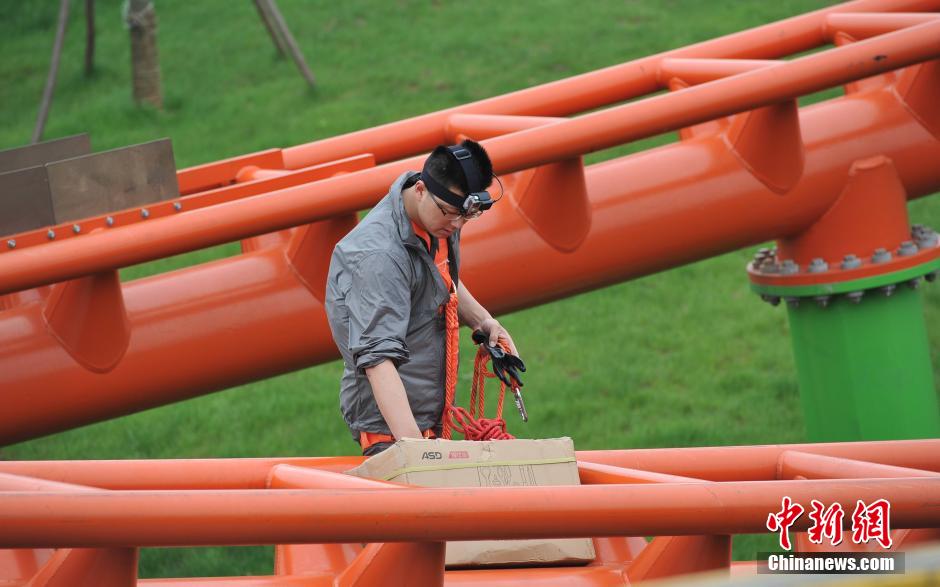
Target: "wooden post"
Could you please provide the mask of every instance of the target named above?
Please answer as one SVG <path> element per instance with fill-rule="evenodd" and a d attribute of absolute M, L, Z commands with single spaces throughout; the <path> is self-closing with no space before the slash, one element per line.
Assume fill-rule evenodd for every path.
<path fill-rule="evenodd" d="M 273 23 L 267 7 L 263 0 L 253 0 L 260 17 L 277 49 L 280 57 L 286 57 L 288 52 L 287 48 L 276 27 Z"/>
<path fill-rule="evenodd" d="M 86 77 L 91 75 L 94 70 L 95 36 L 95 0 L 85 0 L 86 32 L 85 69 L 85 73 Z"/>
<path fill-rule="evenodd" d="M 38 115 L 31 142 L 36 143 L 40 141 L 43 134 L 54 92 L 62 47 L 67 26 L 69 9 L 69 0 L 61 0 L 56 35 L 54 43 L 50 67 L 42 98 Z"/>
<path fill-rule="evenodd" d="M 311 87 L 315 87 L 315 79 L 313 74 L 307 65 L 301 52 L 274 0 L 255 0 L 258 2 L 265 5 L 265 9 L 272 22 L 270 23 L 278 32 L 285 44 L 289 53 L 298 69 L 307 82 Z"/>
<path fill-rule="evenodd" d="M 129 0 L 125 17 L 126 22 L 130 30 L 132 66 L 133 97 L 135 101 L 139 103 L 143 101 L 159 109 L 162 109 L 162 96 L 156 34 L 157 22 L 155 11 L 152 0 Z"/>

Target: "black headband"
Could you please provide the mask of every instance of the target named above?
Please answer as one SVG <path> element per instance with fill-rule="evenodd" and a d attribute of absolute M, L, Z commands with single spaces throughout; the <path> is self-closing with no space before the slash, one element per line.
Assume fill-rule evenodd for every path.
<path fill-rule="evenodd" d="M 430 158 L 426 161 L 420 177 L 428 187 L 431 193 L 458 209 L 463 209 L 466 198 L 472 194 L 486 191 L 478 167 L 474 164 L 471 152 L 467 149 L 458 145 L 447 146 L 447 151 L 460 166 L 462 170 L 468 187 L 467 196 L 458 195 L 432 177 L 428 170 L 428 162 Z"/>

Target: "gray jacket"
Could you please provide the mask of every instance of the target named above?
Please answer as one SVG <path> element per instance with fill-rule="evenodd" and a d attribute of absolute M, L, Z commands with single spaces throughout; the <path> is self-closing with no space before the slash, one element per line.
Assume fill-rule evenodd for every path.
<path fill-rule="evenodd" d="M 385 360 L 394 361 L 402 380 L 419 430 L 433 428 L 439 433 L 444 400 L 445 346 L 445 320 L 439 309 L 449 296 L 446 287 L 423 241 L 416 236 L 403 204 L 402 185 L 416 173 L 407 171 L 394 182 L 389 192 L 350 233 L 337 244 L 332 254 L 327 281 L 325 307 L 334 339 L 343 357 L 345 367 L 340 390 L 341 412 L 355 439 L 360 431 L 390 434 L 389 429 L 378 408 L 364 370 Z M 450 265 L 455 284 L 459 261 L 459 231 L 450 237 Z"/>

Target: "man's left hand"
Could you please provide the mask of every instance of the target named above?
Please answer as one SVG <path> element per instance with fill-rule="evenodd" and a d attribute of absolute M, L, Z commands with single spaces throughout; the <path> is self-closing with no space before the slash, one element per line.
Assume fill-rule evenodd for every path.
<path fill-rule="evenodd" d="M 510 353 L 518 357 L 519 355 L 511 336 L 505 328 L 494 318 L 489 318 L 482 321 L 477 329 L 484 332 L 488 337 L 488 345 L 497 347 L 499 340 L 505 341 L 508 345 Z"/>

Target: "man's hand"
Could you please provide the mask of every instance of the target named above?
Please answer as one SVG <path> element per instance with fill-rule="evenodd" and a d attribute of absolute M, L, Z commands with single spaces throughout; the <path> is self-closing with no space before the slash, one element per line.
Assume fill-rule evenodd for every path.
<path fill-rule="evenodd" d="M 495 318 L 489 317 L 481 322 L 477 329 L 484 332 L 488 338 L 488 344 L 491 346 L 497 346 L 500 339 L 504 340 L 508 344 L 511 354 L 519 356 L 517 349 L 509 333 Z"/>

